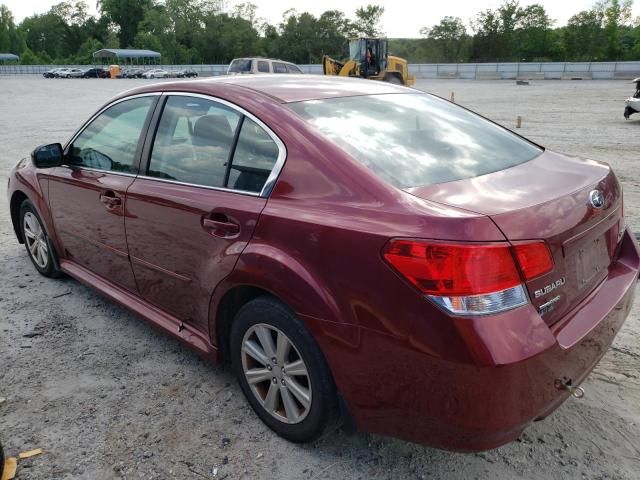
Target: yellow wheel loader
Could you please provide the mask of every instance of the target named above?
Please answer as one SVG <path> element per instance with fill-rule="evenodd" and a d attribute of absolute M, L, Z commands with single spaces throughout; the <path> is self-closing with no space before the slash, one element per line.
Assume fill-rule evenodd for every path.
<path fill-rule="evenodd" d="M 328 75 L 334 75 L 356 77 L 385 81 L 392 83 L 410 86 L 415 83 L 415 77 L 408 74 L 408 64 L 405 59 L 389 55 L 387 51 L 388 43 L 387 39 L 381 38 L 359 38 L 349 40 L 349 59 L 344 62 L 338 61 L 326 55 L 323 56 L 323 74 Z"/>

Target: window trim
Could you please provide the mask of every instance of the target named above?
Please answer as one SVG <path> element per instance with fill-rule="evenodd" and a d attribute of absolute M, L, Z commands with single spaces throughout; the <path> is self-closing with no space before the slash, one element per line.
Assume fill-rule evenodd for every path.
<path fill-rule="evenodd" d="M 65 144 L 63 150 L 63 160 L 66 158 L 69 148 L 75 141 L 91 124 L 95 119 L 111 107 L 128 100 L 145 97 L 157 97 L 155 102 L 152 102 L 143 125 L 134 156 L 134 163 L 132 166 L 132 172 L 121 172 L 77 165 L 71 165 L 63 161 L 62 166 L 67 168 L 118 175 L 134 177 L 138 176 L 141 169 L 141 157 L 148 130 L 158 105 L 158 100 L 162 94 L 161 92 L 149 92 L 120 98 L 104 106 L 91 116 L 73 135 Z"/>
<path fill-rule="evenodd" d="M 285 144 L 268 126 L 257 117 L 241 107 L 221 98 L 210 95 L 188 92 L 172 91 L 160 92 L 162 97 L 157 105 L 165 106 L 167 97 L 174 96 L 192 97 L 208 100 L 225 106 L 239 113 L 242 117 L 246 117 L 252 120 L 264 130 L 274 142 L 278 148 L 278 157 L 261 191 L 254 192 L 223 187 L 218 187 L 195 184 L 168 179 L 153 177 L 147 175 L 150 162 L 151 151 L 164 108 L 156 108 L 157 116 L 154 111 L 153 121 L 149 127 L 144 140 L 138 178 L 200 188 L 267 198 L 273 189 L 286 160 L 287 152 Z M 239 135 L 237 135 L 231 150 L 235 153 Z M 233 162 L 233 156 L 228 162 Z"/>

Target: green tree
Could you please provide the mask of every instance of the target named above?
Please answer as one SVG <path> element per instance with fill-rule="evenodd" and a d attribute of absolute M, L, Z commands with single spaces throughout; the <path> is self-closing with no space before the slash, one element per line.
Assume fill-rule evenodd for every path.
<path fill-rule="evenodd" d="M 145 13 L 153 4 L 153 0 L 98 0 L 97 4 L 100 12 L 111 22 L 117 26 L 120 44 L 124 49 L 133 45 L 135 37 L 138 31 L 138 23 L 143 20 Z"/>
<path fill-rule="evenodd" d="M 633 4 L 632 0 L 624 0 L 621 2 L 618 0 L 603 0 L 601 3 L 597 4 L 596 8 L 603 11 L 604 25 L 603 23 L 604 33 L 604 38 L 606 43 L 605 52 L 608 59 L 613 60 L 619 60 L 624 50 L 622 42 L 624 31 L 624 27 L 630 24 L 631 18 L 631 9 Z"/>
<path fill-rule="evenodd" d="M 501 21 L 500 17 L 496 11 L 487 8 L 486 10 L 479 12 L 471 24 L 475 34 L 473 42 L 473 49 L 472 58 L 478 61 L 493 61 L 497 60 L 504 54 L 501 43 Z"/>
<path fill-rule="evenodd" d="M 51 58 L 62 58 L 67 56 L 69 52 L 67 33 L 67 27 L 61 17 L 51 13 L 36 14 L 24 19 L 20 26 L 21 31 L 24 33 L 27 46 L 33 53 L 38 54 L 44 53 Z"/>
<path fill-rule="evenodd" d="M 604 40 L 602 26 L 604 16 L 602 11 L 592 9 L 579 12 L 570 18 L 564 30 L 563 41 L 567 60 L 588 61 L 596 60 L 604 56 L 603 44 Z"/>
<path fill-rule="evenodd" d="M 13 14 L 6 5 L 2 4 L 0 7 L 0 52 L 5 53 L 9 53 L 20 54 L 27 48 L 23 36 L 16 26 L 14 20 Z"/>
<path fill-rule="evenodd" d="M 381 24 L 381 18 L 385 10 L 383 6 L 369 4 L 363 7 L 359 7 L 355 12 L 355 18 L 351 25 L 350 32 L 351 36 L 377 37 L 383 35 Z"/>
<path fill-rule="evenodd" d="M 531 61 L 535 59 L 544 59 L 551 56 L 552 48 L 551 37 L 550 32 L 553 22 L 547 14 L 543 6 L 539 4 L 533 4 L 519 11 L 517 28 L 514 33 L 514 37 L 517 57 L 519 61 Z"/>
<path fill-rule="evenodd" d="M 434 41 L 436 45 L 442 53 L 442 61 L 449 62 L 456 62 L 461 60 L 460 55 L 464 47 L 466 36 L 466 28 L 461 18 L 457 17 L 446 16 L 441 20 L 439 24 L 435 25 L 429 29 L 425 28 L 421 29 L 420 33 L 426 36 Z"/>
<path fill-rule="evenodd" d="M 224 13 L 211 13 L 205 15 L 203 22 L 204 27 L 196 39 L 196 49 L 200 52 L 203 63 L 228 63 L 236 57 L 255 55 L 259 47 L 259 39 L 257 30 L 253 27 L 250 21 Z"/>
<path fill-rule="evenodd" d="M 161 52 L 163 59 L 166 63 L 173 63 L 175 60 L 177 43 L 175 34 L 174 23 L 168 13 L 165 5 L 154 5 L 146 11 L 143 20 L 138 24 L 137 33 L 132 46 L 139 48 L 149 49 Z"/>

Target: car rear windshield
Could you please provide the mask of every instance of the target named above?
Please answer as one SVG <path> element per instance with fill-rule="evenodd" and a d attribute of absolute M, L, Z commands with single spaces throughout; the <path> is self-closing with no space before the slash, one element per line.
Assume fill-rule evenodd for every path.
<path fill-rule="evenodd" d="M 291 108 L 351 155 L 384 179 L 395 186 L 403 189 L 472 178 L 511 167 L 529 161 L 542 153 L 542 149 L 510 132 L 475 114 L 437 97 L 426 94 L 386 94 L 380 95 L 346 97 L 290 103 Z"/>
<path fill-rule="evenodd" d="M 229 67 L 228 72 L 233 73 L 250 72 L 251 68 L 252 60 L 250 59 L 237 59 L 233 60 Z"/>

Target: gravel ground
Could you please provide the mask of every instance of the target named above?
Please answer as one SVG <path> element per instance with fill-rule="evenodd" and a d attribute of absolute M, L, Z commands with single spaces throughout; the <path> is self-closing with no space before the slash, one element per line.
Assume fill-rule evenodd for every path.
<path fill-rule="evenodd" d="M 518 441 L 494 451 L 477 454 L 455 454 L 378 436 L 337 432 L 314 444 L 299 446 L 283 441 L 264 426 L 251 411 L 228 368 L 205 363 L 184 346 L 145 324 L 142 320 L 71 279 L 49 280 L 38 275 L 12 233 L 6 197 L 0 196 L 0 399 L 0 436 L 9 455 L 41 446 L 46 454 L 19 464 L 18 479 L 211 478 L 341 479 L 345 478 L 484 479 L 542 478 L 637 479 L 640 471 L 640 344 L 640 305 L 636 305 L 617 341 L 584 385 L 586 396 L 582 401 L 570 400 L 549 418 L 531 426 Z M 640 181 L 637 163 L 640 159 L 640 120 L 624 122 L 622 100 L 634 90 L 629 82 L 531 82 L 531 86 L 517 86 L 512 82 L 450 81 L 421 81 L 417 86 L 448 98 L 454 90 L 456 101 L 512 128 L 517 114 L 523 116 L 522 134 L 552 149 L 611 162 L 625 187 L 625 212 L 631 227 L 640 232 Z M 69 80 L 0 77 L 0 184 L 4 185 L 10 167 L 36 145 L 66 139 L 102 102 L 122 90 L 138 85 L 143 81 Z"/>

